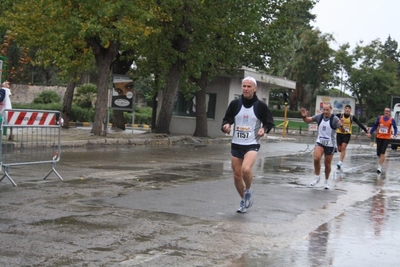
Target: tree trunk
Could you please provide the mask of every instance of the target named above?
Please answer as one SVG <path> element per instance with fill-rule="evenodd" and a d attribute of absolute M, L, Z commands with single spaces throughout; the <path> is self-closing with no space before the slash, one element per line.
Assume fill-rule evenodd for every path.
<path fill-rule="evenodd" d="M 98 89 L 96 102 L 95 105 L 95 115 L 92 130 L 92 134 L 100 136 L 107 136 L 107 111 L 108 105 L 109 89 L 110 67 L 118 52 L 119 47 L 119 43 L 110 41 L 107 49 L 100 45 L 100 44 L 96 38 L 91 38 L 87 40 L 88 44 L 92 47 L 98 69 L 99 78 L 97 85 Z"/>
<path fill-rule="evenodd" d="M 207 109 L 206 88 L 208 81 L 208 73 L 206 72 L 202 72 L 200 79 L 196 81 L 197 85 L 201 88 L 201 90 L 196 92 L 195 94 L 196 100 L 196 126 L 194 134 L 194 136 L 201 137 L 208 137 L 208 132 Z"/>
<path fill-rule="evenodd" d="M 113 112 L 112 129 L 118 129 L 125 130 L 126 128 L 126 122 L 124 116 L 124 111 L 122 110 L 118 110 L 114 109 Z M 133 125 L 132 126 L 133 128 Z"/>
<path fill-rule="evenodd" d="M 153 96 L 152 101 L 152 110 L 151 127 L 152 131 L 154 131 L 156 126 L 157 110 L 157 105 L 158 93 L 157 93 Z"/>
<path fill-rule="evenodd" d="M 92 131 L 93 135 L 103 136 L 107 136 L 107 112 L 108 98 L 109 92 L 108 83 L 110 72 L 109 66 L 105 60 L 103 63 L 99 65 L 99 79 L 97 84 L 98 88 L 97 97 L 95 105 L 95 113 Z"/>
<path fill-rule="evenodd" d="M 68 128 L 69 126 L 70 117 L 72 105 L 73 98 L 74 94 L 74 90 L 76 85 L 76 74 L 77 73 L 73 72 L 70 77 L 64 96 L 63 101 L 61 115 L 62 119 L 63 117 L 64 123 L 63 128 Z"/>
<path fill-rule="evenodd" d="M 158 114 L 158 116 L 155 129 L 155 133 L 164 133 L 169 134 L 169 128 L 172 115 L 174 101 L 176 97 L 179 86 L 179 82 L 181 75 L 181 70 L 182 64 L 179 59 L 170 69 L 167 78 L 166 83 L 166 87 L 163 93 L 161 108 L 159 109 L 163 111 Z"/>

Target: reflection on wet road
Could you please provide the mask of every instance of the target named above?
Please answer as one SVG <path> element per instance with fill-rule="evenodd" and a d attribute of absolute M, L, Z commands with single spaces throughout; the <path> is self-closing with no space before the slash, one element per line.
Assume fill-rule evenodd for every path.
<path fill-rule="evenodd" d="M 244 266 L 248 267 L 263 266 L 316 266 L 399 266 L 398 249 L 396 244 L 400 244 L 400 177 L 399 152 L 391 151 L 386 160 L 383 173 L 378 175 L 376 171 L 376 156 L 370 153 L 355 150 L 348 153 L 346 160 L 346 166 L 343 171 L 334 171 L 331 175 L 331 189 L 344 189 L 361 184 L 370 185 L 370 190 L 377 192 L 373 197 L 346 209 L 343 213 L 321 225 L 300 240 L 283 249 L 267 251 L 265 257 L 244 257 L 231 266 Z M 264 173 L 262 178 L 262 183 L 291 183 L 303 185 L 312 179 L 311 159 L 298 160 L 298 156 L 282 156 L 280 161 L 272 161 L 266 158 L 263 168 Z M 310 173 L 308 177 L 301 177 L 303 173 Z"/>
<path fill-rule="evenodd" d="M 277 266 L 376 266 L 380 265 L 389 266 L 398 266 L 397 249 L 395 245 L 399 243 L 400 235 L 398 226 L 400 222 L 400 168 L 396 163 L 400 157 L 400 153 L 392 152 L 388 156 L 384 168 L 384 172 L 380 175 L 376 175 L 376 158 L 373 150 L 363 150 L 353 145 L 353 150 L 349 149 L 343 170 L 339 171 L 333 170 L 330 178 L 331 190 L 351 190 L 359 185 L 367 185 L 367 189 L 376 193 L 372 198 L 349 207 L 337 217 L 322 224 L 307 235 L 284 248 L 272 249 L 251 254 L 246 253 L 232 263 L 230 267 Z M 260 156 L 254 167 L 254 187 L 257 188 L 257 184 L 268 185 L 294 186 L 301 188 L 308 185 L 313 176 L 312 159 L 312 153 L 302 151 L 304 146 L 298 148 L 299 153 L 285 154 L 285 147 L 278 143 L 272 143 L 272 145 L 280 145 L 280 150 L 273 155 L 264 150 L 260 152 Z M 159 172 L 157 168 L 137 176 L 137 180 L 160 182 L 183 182 L 206 179 L 214 180 L 229 176 L 230 168 L 229 164 L 213 162 L 201 165 L 197 164 L 172 167 Z M 162 164 L 164 153 L 156 152 L 151 154 L 155 163 Z M 306 148 L 311 151 L 312 145 Z"/>
<path fill-rule="evenodd" d="M 237 214 L 236 209 L 239 202 L 232 180 L 229 144 L 218 144 L 201 147 L 187 146 L 155 147 L 108 147 L 65 150 L 61 155 L 62 159 L 57 169 L 66 181 L 61 182 L 55 177 L 41 182 L 36 174 L 47 171 L 40 165 L 11 171 L 19 185 L 16 189 L 6 183 L 0 184 L 0 242 L 3 246 L 0 252 L 0 265 L 9 266 L 214 266 L 225 267 L 292 266 L 397 266 L 397 246 L 399 242 L 400 205 L 399 152 L 390 151 L 381 176 L 375 174 L 377 161 L 373 147 L 361 148 L 355 144 L 349 148 L 342 171 L 331 173 L 330 190 L 324 190 L 321 183 L 314 187 L 308 186 L 313 177 L 313 146 L 298 142 L 269 140 L 261 149 L 254 170 L 255 205 L 245 214 Z"/>

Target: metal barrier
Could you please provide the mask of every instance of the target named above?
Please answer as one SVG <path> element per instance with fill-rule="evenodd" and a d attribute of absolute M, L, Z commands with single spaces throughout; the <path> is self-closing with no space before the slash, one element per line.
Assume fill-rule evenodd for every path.
<path fill-rule="evenodd" d="M 53 171 L 59 179 L 63 180 L 59 173 L 55 169 L 57 163 L 60 159 L 61 151 L 60 146 L 61 136 L 61 126 L 57 123 L 61 113 L 57 111 L 13 109 L 3 111 L 5 119 L 1 122 L 0 154 L 1 156 L 0 171 L 4 168 L 4 175 L 0 178 L 0 182 L 7 177 L 10 182 L 15 186 L 17 186 L 9 174 L 9 168 L 12 166 L 17 166 L 33 164 L 40 164 L 51 163 L 51 171 L 42 179 L 45 180 Z"/>
<path fill-rule="evenodd" d="M 316 124 L 308 124 L 308 133 L 312 133 L 314 137 L 314 135 L 317 131 L 318 133 L 318 125 Z M 302 151 L 300 152 L 304 153 L 307 152 L 312 153 L 314 151 L 315 147 L 315 146 L 311 149 L 309 144 L 307 142 L 307 147 Z"/>

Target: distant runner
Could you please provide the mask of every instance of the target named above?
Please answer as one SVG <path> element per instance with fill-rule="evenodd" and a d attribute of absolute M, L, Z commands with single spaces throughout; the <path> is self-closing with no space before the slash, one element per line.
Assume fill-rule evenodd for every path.
<path fill-rule="evenodd" d="M 382 171 L 382 166 L 385 160 L 385 155 L 387 147 L 392 136 L 392 126 L 394 130 L 394 138 L 398 137 L 397 136 L 397 126 L 395 120 L 391 116 L 391 112 L 390 108 L 384 108 L 384 116 L 378 116 L 376 122 L 370 130 L 370 135 L 376 131 L 377 131 L 376 138 L 376 142 L 377 146 L 376 151 L 377 155 L 379 158 L 379 164 L 377 170 L 377 172 L 379 175 Z"/>
<path fill-rule="evenodd" d="M 324 162 L 325 166 L 325 177 L 324 188 L 329 190 L 329 185 L 328 180 L 330 175 L 331 169 L 331 163 L 335 152 L 336 140 L 336 129 L 339 128 L 344 131 L 343 125 L 343 121 L 336 116 L 332 114 L 332 106 L 329 102 L 327 103 L 323 103 L 323 113 L 315 115 L 311 117 L 307 117 L 308 111 L 304 108 L 301 109 L 301 113 L 303 118 L 303 121 L 307 123 L 316 122 L 318 123 L 318 135 L 315 146 L 314 153 L 314 164 L 315 176 L 314 180 L 309 184 L 314 187 L 320 180 L 321 159 L 324 154 L 325 158 Z"/>
<path fill-rule="evenodd" d="M 337 164 L 337 169 L 341 169 L 343 164 L 344 159 L 346 154 L 346 148 L 350 141 L 352 133 L 352 123 L 355 122 L 366 134 L 366 136 L 371 137 L 369 133 L 367 128 L 359 122 L 359 120 L 352 114 L 351 113 L 351 107 L 350 105 L 346 105 L 344 109 L 344 113 L 342 113 L 336 114 L 336 116 L 343 120 L 343 126 L 345 131 L 341 131 L 339 127 L 336 131 L 337 135 L 336 134 L 337 140 L 337 148 L 339 153 L 340 151 L 340 159 L 338 163 Z"/>

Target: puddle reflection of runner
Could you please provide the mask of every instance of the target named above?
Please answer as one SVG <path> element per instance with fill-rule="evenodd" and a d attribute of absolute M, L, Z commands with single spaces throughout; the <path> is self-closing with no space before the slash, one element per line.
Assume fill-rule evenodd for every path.
<path fill-rule="evenodd" d="M 324 266 L 332 266 L 333 261 L 331 256 L 327 258 L 328 254 L 328 244 L 329 236 L 328 223 L 325 223 L 320 226 L 314 231 L 309 234 L 309 239 L 308 256 L 310 264 L 309 266 L 317 267 Z"/>
<path fill-rule="evenodd" d="M 371 213 L 371 218 L 373 223 L 375 236 L 380 236 L 381 232 L 381 229 L 384 223 L 386 211 L 386 205 L 385 200 L 384 193 L 382 190 L 380 193 L 376 195 L 372 198 Z"/>

